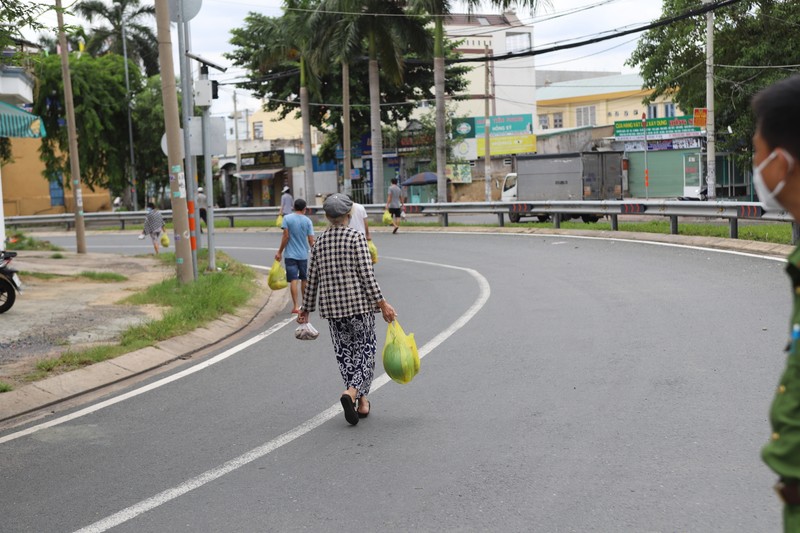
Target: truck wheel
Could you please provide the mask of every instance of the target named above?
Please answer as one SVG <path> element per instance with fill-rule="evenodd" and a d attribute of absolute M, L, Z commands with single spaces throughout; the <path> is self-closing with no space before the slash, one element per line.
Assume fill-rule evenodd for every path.
<path fill-rule="evenodd" d="M 540 222 L 547 222 L 550 220 L 550 216 L 548 215 L 538 215 L 537 218 Z"/>
<path fill-rule="evenodd" d="M 582 215 L 581 218 L 582 219 L 584 223 L 594 223 L 598 222 L 599 218 L 598 216 L 594 215 Z"/>
<path fill-rule="evenodd" d="M 517 213 L 509 213 L 508 217 L 509 217 L 510 222 L 515 223 L 519 223 L 521 218 L 519 214 Z"/>

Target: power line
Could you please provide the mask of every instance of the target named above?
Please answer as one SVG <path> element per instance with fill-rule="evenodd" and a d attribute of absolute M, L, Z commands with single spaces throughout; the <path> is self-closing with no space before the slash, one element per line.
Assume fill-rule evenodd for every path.
<path fill-rule="evenodd" d="M 702 6 L 671 17 L 664 18 L 643 26 L 639 26 L 610 35 L 595 38 L 572 43 L 554 46 L 547 48 L 507 54 L 491 57 L 492 61 L 499 61 L 522 57 L 534 56 L 582 46 L 616 38 L 634 33 L 638 33 L 671 24 L 675 22 L 707 13 L 737 3 L 742 0 L 724 0 L 714 4 L 703 4 Z M 485 62 L 485 57 L 478 57 L 474 58 L 463 58 L 445 59 L 445 64 L 471 63 L 476 62 Z M 430 61 L 414 60 L 407 60 L 408 63 L 430 63 Z"/>

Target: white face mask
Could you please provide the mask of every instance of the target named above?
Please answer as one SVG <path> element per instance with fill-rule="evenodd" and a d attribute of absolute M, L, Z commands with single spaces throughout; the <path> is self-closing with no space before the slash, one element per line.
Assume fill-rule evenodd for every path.
<path fill-rule="evenodd" d="M 787 159 L 788 165 L 787 176 L 794 164 L 793 158 L 785 151 L 781 149 L 774 149 L 772 153 L 757 166 L 753 167 L 753 181 L 759 201 L 763 204 L 765 209 L 768 211 L 782 210 L 783 206 L 776 198 L 784 187 L 786 177 L 785 175 L 776 186 L 774 190 L 770 190 L 764 181 L 762 171 L 770 162 L 776 158 L 779 152 Z"/>

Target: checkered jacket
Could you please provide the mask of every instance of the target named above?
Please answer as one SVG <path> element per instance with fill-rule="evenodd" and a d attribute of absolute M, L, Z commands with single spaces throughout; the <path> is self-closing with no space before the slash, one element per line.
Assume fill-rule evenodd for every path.
<path fill-rule="evenodd" d="M 315 310 L 317 297 L 319 293 L 319 311 L 322 318 L 340 318 L 378 311 L 377 305 L 383 298 L 380 288 L 375 277 L 367 242 L 365 236 L 356 230 L 346 226 L 332 226 L 319 236 L 312 247 L 308 275 L 308 284 L 303 296 L 302 309 L 311 313 Z"/>

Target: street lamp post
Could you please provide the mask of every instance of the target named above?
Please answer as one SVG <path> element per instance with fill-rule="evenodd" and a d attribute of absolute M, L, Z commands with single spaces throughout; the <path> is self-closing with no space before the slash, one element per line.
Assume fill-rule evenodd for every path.
<path fill-rule="evenodd" d="M 645 185 L 646 199 L 649 199 L 649 177 L 648 158 L 647 127 L 647 121 L 646 114 L 642 112 L 642 124 L 644 132 L 644 175 Z"/>

